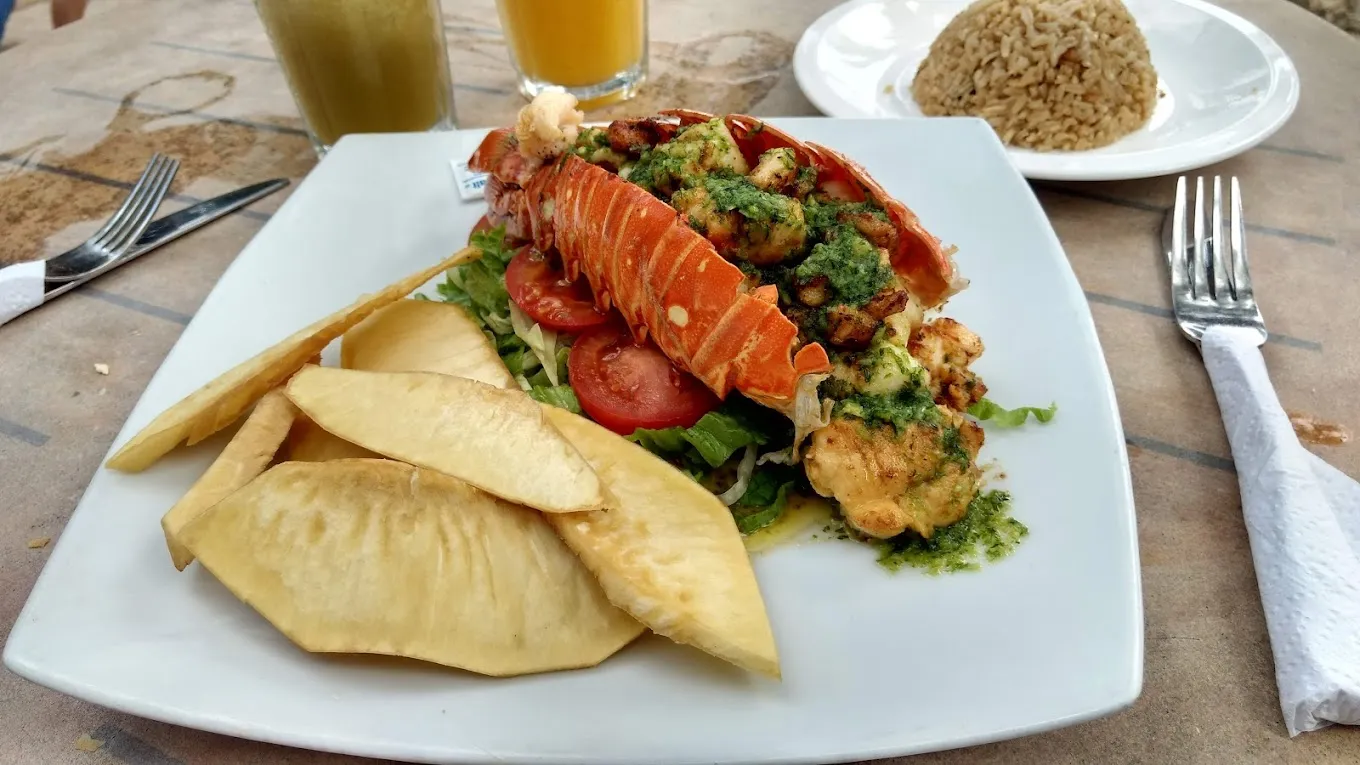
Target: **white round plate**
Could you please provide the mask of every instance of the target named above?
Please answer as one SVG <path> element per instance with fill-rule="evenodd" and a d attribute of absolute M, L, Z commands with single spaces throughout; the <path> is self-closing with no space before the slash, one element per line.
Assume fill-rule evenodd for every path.
<path fill-rule="evenodd" d="M 1125 0 L 1148 41 L 1162 96 L 1147 125 L 1111 145 L 1080 152 L 1041 152 L 1012 148 L 1008 150 L 1014 164 L 1027 178 L 1049 180 L 1118 180 L 1159 176 L 1202 167 L 1239 154 L 1265 140 L 1286 122 L 1297 105 L 1300 88 L 1298 73 L 1288 56 L 1268 35 L 1244 19 L 1201 0 Z M 826 13 L 804 32 L 794 55 L 794 75 L 807 98 L 824 113 L 837 117 L 922 117 L 910 93 L 911 82 L 932 41 L 955 15 L 969 5 L 968 0 L 853 0 Z"/>

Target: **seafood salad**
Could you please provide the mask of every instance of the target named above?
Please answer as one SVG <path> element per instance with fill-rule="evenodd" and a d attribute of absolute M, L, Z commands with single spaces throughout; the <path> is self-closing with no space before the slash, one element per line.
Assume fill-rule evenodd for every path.
<path fill-rule="evenodd" d="M 655 117 L 587 127 L 572 95 L 549 91 L 522 109 L 514 127 L 493 130 L 468 162 L 473 170 L 489 174 L 485 192 L 490 211 L 472 238 L 484 256 L 451 272 L 440 295 L 464 306 L 479 321 L 521 386 L 538 400 L 575 411 L 661 455 L 720 496 L 745 534 L 775 524 L 796 495 L 828 499 L 847 535 L 880 545 L 885 563 L 913 563 L 948 540 L 964 558 L 926 567 L 969 568 L 977 549 L 994 558 L 1014 545 L 1026 530 L 1006 513 L 1004 492 L 986 491 L 977 458 L 985 438 L 980 419 L 1008 426 L 1052 417 L 1056 407 L 1006 410 L 984 398 L 988 389 L 971 367 L 985 349 L 977 334 L 937 310 L 966 285 L 948 249 L 858 164 L 828 147 L 805 142 L 753 117 L 670 109 Z"/>

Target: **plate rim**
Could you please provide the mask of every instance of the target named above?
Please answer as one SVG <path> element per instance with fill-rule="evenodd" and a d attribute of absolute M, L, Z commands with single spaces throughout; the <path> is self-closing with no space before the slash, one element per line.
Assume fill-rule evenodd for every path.
<path fill-rule="evenodd" d="M 1126 442 L 1112 377 L 1091 311 L 1057 234 L 1032 189 L 1010 162 L 998 162 L 1020 185 L 1026 216 L 1042 223 L 1041 235 L 1059 262 L 1064 291 L 1068 293 L 1083 338 L 1090 343 L 1101 374 L 1100 401 L 1107 409 L 1115 438 L 1118 490 L 1130 569 L 1128 582 L 1133 630 L 1130 636 L 1129 677 L 1102 703 L 1055 719 L 991 730 L 968 736 L 923 740 L 910 747 L 888 745 L 855 748 L 841 747 L 836 755 L 812 754 L 759 759 L 767 763 L 835 763 L 963 748 L 1047 732 L 1112 715 L 1133 705 L 1141 695 L 1145 672 L 1145 615 L 1136 506 Z M 380 758 L 398 757 L 423 762 L 488 763 L 519 762 L 547 765 L 551 763 L 623 763 L 656 760 L 612 756 L 519 754 L 502 755 L 470 749 L 455 742 L 436 748 L 408 743 L 392 744 L 342 736 L 325 738 L 252 723 L 242 724 L 201 711 L 189 711 L 76 680 L 65 673 L 32 662 L 17 654 L 15 636 L 26 629 L 25 618 L 33 596 L 50 570 L 44 564 L 4 646 L 3 664 L 15 673 L 35 683 L 106 708 L 162 722 L 245 739 L 310 750 Z M 986 123 L 974 117 L 951 118 L 967 124 L 989 150 L 1005 157 L 1005 149 Z M 140 396 L 98 467 L 130 435 L 131 415 L 141 403 Z M 864 118 L 809 117 L 769 118 L 770 122 L 801 121 L 846 122 Z M 72 514 L 73 519 L 87 500 L 88 484 Z M 454 131 L 464 135 L 484 135 L 486 128 Z M 281 208 L 275 219 L 288 220 L 290 216 Z M 182 334 L 165 358 L 169 359 L 183 338 Z M 264 232 L 264 227 L 244 246 L 248 247 Z M 285 207 L 301 196 L 294 194 L 284 203 Z M 926 118 L 903 118 L 907 121 L 924 122 Z M 716 762 L 743 762 L 730 758 Z"/>
<path fill-rule="evenodd" d="M 1281 94 L 1267 99 L 1244 120 L 1254 127 L 1236 141 L 1222 143 L 1214 141 L 1224 130 L 1176 146 L 1203 145 L 1209 150 L 1181 160 L 1149 163 L 1139 170 L 1133 162 L 1101 162 L 1119 155 L 1094 155 L 1089 167 L 1072 167 L 1047 161 L 1043 153 L 1003 145 L 1003 151 L 1025 178 L 1042 181 L 1108 181 L 1137 180 L 1164 176 L 1209 166 L 1247 152 L 1267 140 L 1287 124 L 1297 108 L 1301 94 L 1301 81 L 1296 65 L 1282 46 L 1257 25 L 1227 9 L 1202 0 L 1162 0 L 1191 8 L 1225 23 L 1241 34 L 1271 63 L 1271 94 Z M 849 0 L 826 10 L 804 30 L 795 47 L 792 59 L 793 75 L 802 95 L 825 116 L 846 119 L 942 119 L 923 115 L 881 116 L 862 112 L 851 114 L 819 95 L 817 89 L 808 87 L 814 47 L 840 18 L 859 6 L 887 3 L 891 0 Z M 926 0 L 934 4 L 958 5 L 961 11 L 972 0 Z"/>

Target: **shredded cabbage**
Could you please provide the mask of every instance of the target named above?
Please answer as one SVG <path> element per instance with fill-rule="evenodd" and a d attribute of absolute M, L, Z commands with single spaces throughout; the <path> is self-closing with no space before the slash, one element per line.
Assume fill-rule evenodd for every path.
<path fill-rule="evenodd" d="M 743 497 L 746 492 L 755 468 L 757 453 L 756 444 L 751 444 L 746 447 L 745 453 L 738 466 L 736 481 L 730 488 L 717 496 L 726 505 L 730 507 Z"/>
<path fill-rule="evenodd" d="M 796 460 L 793 452 L 793 448 L 789 447 L 778 451 L 770 452 L 760 456 L 756 461 L 756 465 L 759 466 L 769 463 L 784 465 L 790 465 L 795 464 Z"/>
<path fill-rule="evenodd" d="M 818 401 L 818 386 L 831 374 L 806 374 L 799 380 L 795 394 L 793 422 L 795 429 L 791 455 L 794 462 L 798 461 L 800 445 L 811 432 L 827 426 L 830 422 L 831 414 L 834 402 L 830 400 Z"/>
<path fill-rule="evenodd" d="M 551 330 L 545 330 L 538 323 L 532 322 L 513 302 L 509 304 L 510 321 L 514 334 L 524 342 L 538 359 L 552 386 L 559 386 L 559 380 L 556 349 L 557 343 L 557 333 Z"/>

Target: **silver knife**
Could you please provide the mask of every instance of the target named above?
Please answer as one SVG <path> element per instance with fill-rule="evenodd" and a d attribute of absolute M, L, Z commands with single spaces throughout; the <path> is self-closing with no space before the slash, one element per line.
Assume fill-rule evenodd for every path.
<path fill-rule="evenodd" d="M 135 245 L 124 255 L 69 282 L 51 282 L 44 293 L 43 303 L 133 260 L 141 255 L 176 239 L 224 216 L 290 185 L 288 179 L 274 179 L 235 190 L 190 206 L 152 222 Z"/>
<path fill-rule="evenodd" d="M 129 252 L 69 282 L 52 282 L 45 279 L 45 260 L 29 261 L 0 267 L 0 325 L 56 298 L 144 254 L 287 186 L 290 182 L 285 179 L 275 179 L 233 191 L 193 205 L 153 222 Z"/>

